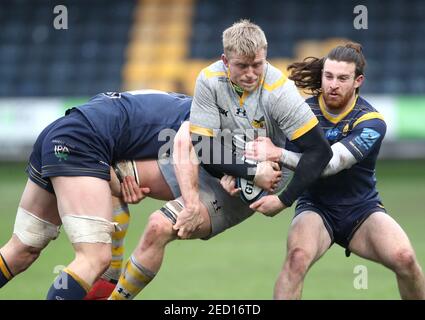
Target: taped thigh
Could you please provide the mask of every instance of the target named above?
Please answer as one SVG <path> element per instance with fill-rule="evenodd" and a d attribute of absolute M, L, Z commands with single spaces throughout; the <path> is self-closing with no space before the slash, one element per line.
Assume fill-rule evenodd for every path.
<path fill-rule="evenodd" d="M 72 244 L 73 243 L 111 243 L 111 235 L 116 229 L 116 223 L 113 223 L 105 219 L 93 216 L 66 215 L 62 218 L 62 222 L 65 230 Z"/>
<path fill-rule="evenodd" d="M 14 234 L 18 237 L 20 241 L 26 245 L 37 248 L 42 248 L 46 247 L 48 243 L 52 240 L 56 239 L 59 233 L 60 226 L 58 226 L 50 222 L 44 220 L 40 218 L 28 211 L 20 207 L 18 207 L 14 228 Z"/>
<path fill-rule="evenodd" d="M 171 221 L 173 225 L 176 223 L 177 217 L 182 210 L 183 210 L 184 206 L 181 201 L 177 200 L 168 201 L 160 210 L 165 216 L 167 218 Z"/>

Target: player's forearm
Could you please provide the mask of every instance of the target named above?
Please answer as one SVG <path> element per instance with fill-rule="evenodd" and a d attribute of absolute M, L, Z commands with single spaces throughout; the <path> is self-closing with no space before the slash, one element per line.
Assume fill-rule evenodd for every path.
<path fill-rule="evenodd" d="M 181 192 L 185 205 L 188 208 L 199 203 L 199 190 L 198 181 L 199 165 L 193 164 L 187 163 L 189 164 L 175 164 L 176 170 L 176 175 L 177 179 Z"/>
<path fill-rule="evenodd" d="M 331 159 L 321 174 L 321 177 L 324 177 L 334 175 L 343 170 L 349 168 L 356 163 L 356 159 L 351 153 L 342 143 L 336 143 L 330 147 L 332 148 L 333 155 Z M 302 154 L 282 149 L 281 161 L 286 168 L 293 170 L 297 167 Z"/>
<path fill-rule="evenodd" d="M 231 148 L 227 147 L 216 138 L 204 136 L 192 133 L 192 139 L 196 144 L 196 149 L 198 150 L 199 160 L 203 168 L 216 178 L 220 178 L 224 175 L 239 177 L 252 181 L 253 181 L 256 173 L 256 168 L 257 166 L 255 162 L 248 162 L 242 155 L 234 153 Z"/>
<path fill-rule="evenodd" d="M 174 159 L 175 173 L 186 208 L 193 205 L 199 203 L 199 191 L 198 184 L 199 164 L 191 140 L 188 128 L 183 127 L 183 124 L 175 138 L 174 144 L 173 161 Z"/>
<path fill-rule="evenodd" d="M 288 207 L 317 179 L 332 157 L 332 151 L 321 130 L 318 126 L 316 126 L 294 142 L 303 152 L 303 153 L 296 167 L 293 178 L 284 191 L 279 195 L 279 199 Z"/>

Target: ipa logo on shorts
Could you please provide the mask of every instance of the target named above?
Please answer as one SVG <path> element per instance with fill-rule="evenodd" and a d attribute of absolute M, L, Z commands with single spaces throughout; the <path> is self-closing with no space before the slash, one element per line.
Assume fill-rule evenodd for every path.
<path fill-rule="evenodd" d="M 70 152 L 67 146 L 61 145 L 56 145 L 54 146 L 54 150 L 55 156 L 60 160 L 58 161 L 67 160 L 70 153 Z"/>

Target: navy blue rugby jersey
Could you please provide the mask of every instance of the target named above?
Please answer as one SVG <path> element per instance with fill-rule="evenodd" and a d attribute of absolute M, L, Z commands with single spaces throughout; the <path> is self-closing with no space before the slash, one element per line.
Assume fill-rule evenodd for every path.
<path fill-rule="evenodd" d="M 333 115 L 326 111 L 324 101 L 322 96 L 310 98 L 306 100 L 318 119 L 326 137 L 330 145 L 340 141 L 353 155 L 357 161 L 351 168 L 343 170 L 335 175 L 321 178 L 308 189 L 301 197 L 316 202 L 326 205 L 353 205 L 369 201 L 380 201 L 379 195 L 376 187 L 375 166 L 381 144 L 386 132 L 386 125 L 381 114 L 375 109 L 365 100 L 361 97 L 357 97 L 352 106 L 345 113 L 338 115 Z"/>
<path fill-rule="evenodd" d="M 111 156 L 111 162 L 126 159 L 157 159 L 160 148 L 166 143 L 171 144 L 170 139 L 184 121 L 189 119 L 192 97 L 181 94 L 152 90 L 140 90 L 119 93 L 115 92 L 102 93 L 93 97 L 86 103 L 75 108 L 80 111 L 95 129 L 104 143 L 105 152 Z"/>

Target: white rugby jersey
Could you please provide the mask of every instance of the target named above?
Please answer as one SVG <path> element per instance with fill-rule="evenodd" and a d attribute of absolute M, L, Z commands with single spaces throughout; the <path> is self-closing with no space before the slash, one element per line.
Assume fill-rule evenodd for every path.
<path fill-rule="evenodd" d="M 237 94 L 230 80 L 229 71 L 221 60 L 219 60 L 201 71 L 197 79 L 194 97 L 191 107 L 190 120 L 190 128 L 191 132 L 207 136 L 213 136 L 225 129 L 230 130 L 233 135 L 243 135 L 246 141 L 251 141 L 258 136 L 268 136 L 276 146 L 284 147 L 285 138 L 292 140 L 302 136 L 319 122 L 308 105 L 298 91 L 293 81 L 289 80 L 280 70 L 267 63 L 265 67 L 265 71 L 257 89 L 251 92 L 244 92 L 241 97 Z M 236 144 L 237 148 L 243 147 Z"/>

